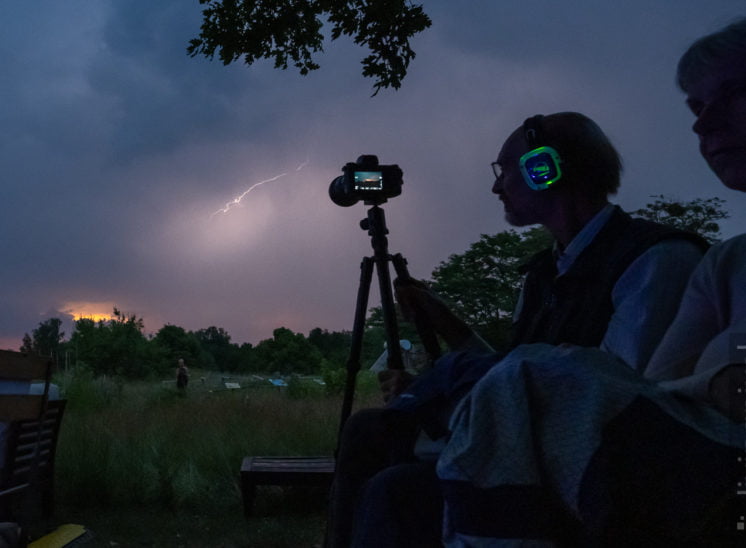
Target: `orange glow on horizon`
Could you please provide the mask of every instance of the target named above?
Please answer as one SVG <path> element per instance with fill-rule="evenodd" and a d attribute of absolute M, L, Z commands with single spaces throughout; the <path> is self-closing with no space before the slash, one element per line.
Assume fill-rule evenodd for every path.
<path fill-rule="evenodd" d="M 78 301 L 76 302 L 68 302 L 64 304 L 61 311 L 71 315 L 75 321 L 82 319 L 90 319 L 95 322 L 113 320 L 113 315 L 114 303 L 106 302 L 94 302 Z"/>

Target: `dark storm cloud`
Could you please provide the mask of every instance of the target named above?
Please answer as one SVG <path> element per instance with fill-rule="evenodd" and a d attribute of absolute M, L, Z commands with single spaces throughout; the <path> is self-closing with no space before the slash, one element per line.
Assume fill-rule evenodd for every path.
<path fill-rule="evenodd" d="M 235 120 L 235 105 L 242 89 L 251 88 L 251 77 L 244 71 L 224 70 L 217 64 L 193 62 L 185 53 L 188 40 L 200 23 L 199 9 L 186 9 L 183 2 L 135 2 L 114 2 L 102 30 L 101 47 L 93 59 L 87 72 L 88 84 L 111 105 L 110 120 L 116 144 L 114 162 L 124 163 L 142 155 L 151 155 L 177 148 L 186 142 L 214 138 L 230 138 L 238 132 L 228 121 Z"/>

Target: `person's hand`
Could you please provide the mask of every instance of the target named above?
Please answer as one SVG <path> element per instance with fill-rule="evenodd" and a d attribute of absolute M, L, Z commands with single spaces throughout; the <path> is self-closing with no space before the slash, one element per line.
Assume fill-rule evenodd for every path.
<path fill-rule="evenodd" d="M 472 332 L 466 323 L 453 313 L 440 297 L 423 282 L 411 279 L 403 280 L 396 279 L 394 285 L 396 297 L 405 318 L 413 322 L 419 317 L 424 318 L 429 325 L 441 336 L 451 348 L 457 348 L 461 346 L 472 336 Z"/>
<path fill-rule="evenodd" d="M 387 403 L 393 398 L 403 392 L 415 377 L 406 371 L 401 369 L 389 369 L 378 372 L 379 385 L 383 395 L 384 402 Z"/>
<path fill-rule="evenodd" d="M 426 298 L 436 298 L 435 292 L 434 294 L 425 282 L 411 278 L 396 278 L 393 285 L 396 299 L 406 320 L 412 321 L 420 305 L 420 301 Z M 425 293 L 429 295 L 425 298 Z"/>
<path fill-rule="evenodd" d="M 715 375 L 710 382 L 709 391 L 709 395 L 716 408 L 735 422 L 742 423 L 746 422 L 746 364 L 731 364 L 726 367 Z"/>

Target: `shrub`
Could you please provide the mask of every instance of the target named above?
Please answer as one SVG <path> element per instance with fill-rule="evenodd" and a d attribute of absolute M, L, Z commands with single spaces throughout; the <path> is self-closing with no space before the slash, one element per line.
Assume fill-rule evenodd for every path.
<path fill-rule="evenodd" d="M 68 400 L 67 406 L 69 410 L 94 411 L 110 406 L 118 400 L 122 392 L 123 380 L 105 376 L 95 377 L 91 369 L 87 364 L 81 362 L 74 367 L 55 376 L 54 381 L 59 386 L 62 397 Z"/>
<path fill-rule="evenodd" d="M 289 398 L 298 399 L 311 398 L 323 396 L 326 391 L 326 386 L 318 383 L 312 378 L 293 376 L 287 381 L 288 387 L 287 385 L 286 393 Z"/>
<path fill-rule="evenodd" d="M 332 395 L 338 395 L 343 394 L 346 382 L 347 370 L 343 367 L 335 367 L 327 361 L 322 367 L 321 375 L 324 382 L 327 394 Z"/>

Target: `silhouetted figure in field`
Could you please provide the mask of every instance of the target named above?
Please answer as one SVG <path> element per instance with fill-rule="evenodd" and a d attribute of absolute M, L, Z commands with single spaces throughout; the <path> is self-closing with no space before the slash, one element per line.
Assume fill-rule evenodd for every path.
<path fill-rule="evenodd" d="M 177 388 L 181 391 L 185 391 L 187 387 L 189 380 L 189 373 L 188 369 L 185 364 L 184 359 L 178 359 L 178 366 L 176 372 L 176 384 Z"/>

